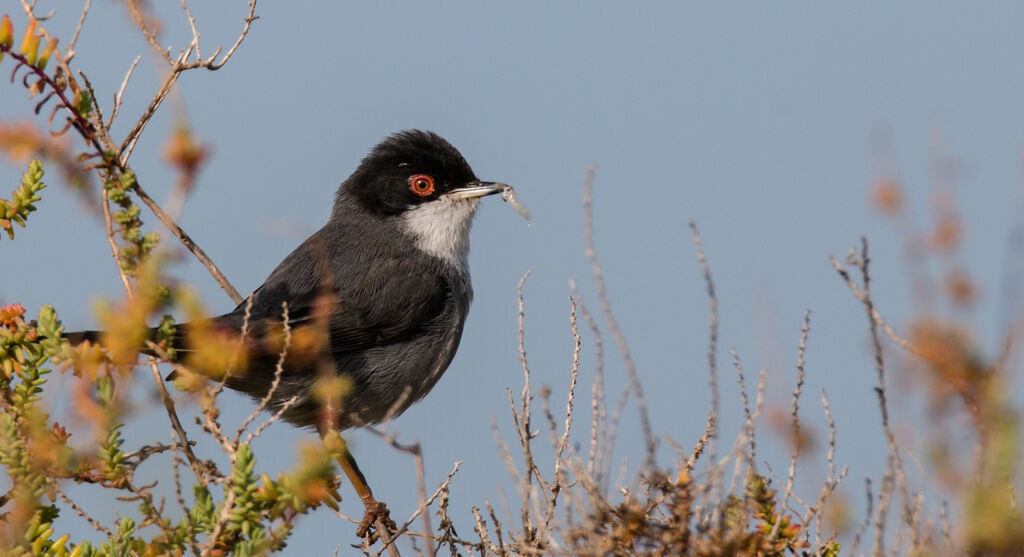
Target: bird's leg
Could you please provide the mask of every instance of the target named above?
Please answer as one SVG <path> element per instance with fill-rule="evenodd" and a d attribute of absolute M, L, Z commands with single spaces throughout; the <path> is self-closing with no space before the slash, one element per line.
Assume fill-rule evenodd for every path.
<path fill-rule="evenodd" d="M 336 459 L 363 502 L 365 509 L 364 516 L 356 533 L 358 537 L 363 538 L 369 533 L 372 527 L 376 527 L 377 534 L 388 544 L 390 532 L 396 530 L 396 524 L 390 519 L 389 512 L 385 504 L 376 500 L 373 496 L 364 476 L 360 470 L 352 454 L 348 449 L 347 444 L 337 431 L 332 429 L 325 432 L 321 430 L 321 438 L 326 448 L 332 453 L 336 455 Z"/>

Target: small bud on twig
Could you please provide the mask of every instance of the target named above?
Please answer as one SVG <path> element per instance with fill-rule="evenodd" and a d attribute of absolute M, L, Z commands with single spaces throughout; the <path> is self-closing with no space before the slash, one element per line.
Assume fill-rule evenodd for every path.
<path fill-rule="evenodd" d="M 29 22 L 26 28 L 22 43 L 21 42 L 20 52 L 22 55 L 26 55 L 31 45 L 32 39 L 35 35 L 35 31 L 37 26 L 37 20 L 34 18 L 30 18 Z"/>
<path fill-rule="evenodd" d="M 44 48 L 38 59 L 36 66 L 39 70 L 44 70 L 50 57 L 57 47 L 58 42 L 58 38 L 52 38 Z"/>
<path fill-rule="evenodd" d="M 0 22 L 0 45 L 7 47 L 13 46 L 13 25 L 8 15 L 5 14 Z"/>
<path fill-rule="evenodd" d="M 26 36 L 26 38 L 23 44 L 22 54 L 25 55 L 27 61 L 30 66 L 35 66 L 38 58 L 38 51 L 40 39 L 40 36 L 36 35 Z M 27 49 L 23 46 L 26 42 L 28 45 Z"/>

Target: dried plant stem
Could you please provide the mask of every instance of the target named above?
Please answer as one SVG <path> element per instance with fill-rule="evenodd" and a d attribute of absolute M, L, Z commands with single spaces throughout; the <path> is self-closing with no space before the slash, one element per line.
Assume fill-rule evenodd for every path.
<path fill-rule="evenodd" d="M 105 187 L 102 190 L 102 201 L 101 205 L 104 218 L 105 227 L 108 243 L 111 249 L 111 252 L 117 266 L 119 277 L 130 301 L 134 299 L 134 292 L 130 283 L 124 271 L 123 263 L 120 256 L 120 251 L 114 238 L 111 215 L 108 198 L 108 193 Z"/>
<path fill-rule="evenodd" d="M 523 487 L 523 506 L 520 513 L 524 529 L 530 532 L 533 527 L 530 517 L 529 506 L 532 493 L 533 478 L 537 471 L 537 467 L 531 450 L 530 443 L 535 434 L 531 429 L 531 406 L 532 394 L 530 384 L 530 375 L 525 348 L 524 306 L 523 285 L 532 272 L 528 270 L 520 280 L 517 286 L 517 299 L 518 315 L 517 320 L 519 357 L 524 376 L 524 384 L 520 400 L 520 409 L 517 417 L 514 403 L 512 409 L 517 432 L 526 462 L 525 483 Z"/>
<path fill-rule="evenodd" d="M 421 515 L 424 517 L 425 529 L 424 535 L 432 539 L 438 539 L 430 534 L 431 530 L 427 510 L 432 503 L 437 499 L 440 494 L 448 489 L 454 476 L 462 465 L 461 460 L 454 463 L 453 468 L 446 478 L 439 486 L 432 495 L 426 497 L 424 492 L 419 506 L 410 517 L 396 532 L 392 537 L 391 542 L 382 547 L 378 550 L 377 555 L 379 556 L 403 534 L 415 535 L 417 534 L 408 531 L 409 526 L 414 522 L 417 517 Z M 432 544 L 428 544 L 428 554 L 433 556 L 435 552 Z M 469 542 L 460 542 L 471 545 L 476 545 Z M 420 460 L 418 465 L 422 466 L 422 460 Z M 419 450 L 418 443 L 415 448 Z M 412 453 L 416 455 L 419 453 Z"/>
<path fill-rule="evenodd" d="M 877 380 L 875 388 L 880 408 L 882 428 L 889 447 L 886 471 L 883 477 L 880 492 L 875 530 L 875 541 L 873 551 L 880 554 L 884 552 L 884 540 L 885 518 L 891 498 L 892 484 L 896 483 L 900 489 L 904 506 L 903 519 L 910 531 L 913 545 L 917 547 L 920 542 L 915 513 L 911 505 L 911 498 L 907 489 L 902 458 L 890 423 L 885 381 L 885 366 L 880 336 L 878 331 L 880 327 L 898 344 L 915 354 L 920 353 L 913 345 L 888 332 L 874 305 L 870 292 L 870 282 L 868 244 L 866 237 L 861 237 L 861 253 L 851 250 L 847 257 L 847 262 L 860 270 L 862 287 L 858 287 L 850 276 L 834 257 L 831 258 L 833 265 L 856 297 L 863 303 L 869 322 L 869 330 L 871 335 Z"/>
<path fill-rule="evenodd" d="M 212 71 L 216 71 L 225 65 L 246 37 L 251 28 L 252 24 L 259 17 L 254 15 L 256 4 L 256 0 L 250 0 L 248 13 L 244 20 L 245 24 L 242 31 L 232 46 L 219 63 L 213 62 L 220 51 L 219 47 L 211 58 L 203 65 Z"/>
<path fill-rule="evenodd" d="M 872 488 L 872 482 L 870 478 L 865 478 L 866 504 L 865 515 L 856 532 L 851 547 L 851 555 L 856 555 L 863 535 L 866 531 L 874 514 L 874 498 Z"/>
<path fill-rule="evenodd" d="M 797 365 L 797 376 L 792 397 L 790 410 L 792 443 L 790 460 L 785 487 L 781 503 L 785 506 L 792 492 L 795 478 L 796 466 L 802 443 L 799 416 L 799 400 L 805 378 L 805 355 L 809 331 L 810 315 L 810 310 L 806 309 L 798 348 Z M 770 535 L 770 539 L 774 539 L 781 525 L 781 521 L 776 521 Z"/>
<path fill-rule="evenodd" d="M 120 110 L 124 93 L 141 57 L 141 55 L 135 58 L 126 73 L 117 93 L 114 95 L 111 113 L 104 127 L 105 130 L 109 130 Z"/>
<path fill-rule="evenodd" d="M 282 302 L 281 307 L 281 316 L 283 339 L 283 344 L 278 355 L 278 360 L 276 364 L 273 379 L 266 394 L 260 401 L 256 408 L 245 419 L 237 431 L 232 444 L 237 446 L 242 434 L 256 418 L 267 406 L 279 387 L 284 368 L 284 364 L 291 344 L 292 336 L 292 329 L 290 324 L 289 313 L 287 302 Z"/>
<path fill-rule="evenodd" d="M 54 481 L 49 484 L 65 504 L 69 506 L 73 510 L 82 518 L 86 520 L 95 530 L 105 535 L 109 538 L 113 538 L 113 533 L 90 515 L 70 498 L 66 494 L 61 487 L 59 482 Z"/>
<path fill-rule="evenodd" d="M 137 183 L 133 189 L 158 218 L 178 239 L 207 269 L 220 286 L 231 298 L 237 304 L 241 304 L 244 299 L 207 255 L 159 206 Z"/>
<path fill-rule="evenodd" d="M 235 491 L 232 487 L 233 483 L 230 476 L 226 479 L 225 490 L 225 498 L 222 504 L 222 511 L 218 517 L 213 530 L 208 538 L 208 542 L 201 555 L 203 557 L 209 557 L 214 554 L 213 552 L 219 539 L 227 525 L 230 519 L 236 496 Z M 237 456 L 237 452 L 230 452 L 228 455 L 233 468 Z"/>
<path fill-rule="evenodd" d="M 156 52 L 169 64 L 173 64 L 168 51 L 165 51 L 159 44 L 153 31 L 147 26 L 145 16 L 142 12 L 142 6 L 140 6 L 140 0 L 126 0 L 126 4 L 133 19 L 136 25 L 140 30 L 147 41 Z"/>
<path fill-rule="evenodd" d="M 704 278 L 709 299 L 709 310 L 710 314 L 709 323 L 708 370 L 711 401 L 711 409 L 708 415 L 705 431 L 707 436 L 706 443 L 710 461 L 714 461 L 716 457 L 717 425 L 719 413 L 719 393 L 717 373 L 717 358 L 719 327 L 719 312 L 717 296 L 709 265 L 702 247 L 702 242 L 696 222 L 692 220 L 689 223 L 697 259 Z"/>
<path fill-rule="evenodd" d="M 607 438 L 608 431 L 607 422 L 607 410 L 604 379 L 603 337 L 593 317 L 580 297 L 574 281 L 570 281 L 570 288 L 572 295 L 577 301 L 580 310 L 594 337 L 595 355 L 595 378 L 592 386 L 591 403 L 591 421 L 589 449 L 586 476 L 592 479 L 597 489 L 603 490 L 603 462 L 607 460 L 609 453 Z"/>
<path fill-rule="evenodd" d="M 190 467 L 193 471 L 197 479 L 201 483 L 205 483 L 205 479 L 200 462 L 193 452 L 186 433 L 177 415 L 174 402 L 167 391 L 160 373 L 157 363 L 153 358 L 149 358 L 148 365 L 152 371 L 153 377 L 162 401 L 176 435 L 189 463 Z M 158 348 L 156 344 L 149 340 L 147 344 L 151 349 Z"/>
<path fill-rule="evenodd" d="M 614 315 L 604 279 L 603 270 L 595 250 L 593 230 L 593 188 L 596 165 L 592 162 L 586 169 L 583 189 L 584 232 L 585 254 L 591 265 L 598 297 L 606 324 L 619 349 L 632 390 L 636 393 L 637 406 L 641 424 L 641 429 L 646 449 L 642 470 L 652 470 L 655 464 L 656 442 L 652 430 L 643 389 L 627 343 Z"/>
<path fill-rule="evenodd" d="M 890 327 L 872 303 L 870 306 L 870 319 L 895 343 L 907 351 L 919 356 L 921 355 L 919 349 L 910 342 L 899 335 L 895 330 Z M 865 300 L 869 297 L 869 293 L 858 287 L 849 274 L 838 260 L 834 256 L 830 256 L 830 260 L 833 266 L 850 289 L 854 296 L 863 303 L 867 304 Z"/>
<path fill-rule="evenodd" d="M 735 347 L 731 347 L 730 352 L 733 358 L 733 363 L 737 373 L 737 380 L 740 392 L 741 402 L 744 415 L 746 428 L 745 433 L 747 470 L 747 474 L 752 474 L 755 470 L 755 451 L 756 447 L 755 438 L 755 427 L 745 387 L 744 374 L 742 365 Z"/>
<path fill-rule="evenodd" d="M 417 492 L 420 506 L 394 536 L 394 540 L 409 528 L 408 527 L 416 517 L 422 514 L 424 527 L 424 531 L 428 533 L 432 531 L 430 519 L 426 509 L 436 496 L 440 493 L 440 489 L 428 500 L 426 493 L 424 464 L 422 450 L 420 443 L 405 444 L 401 443 L 394 437 L 387 432 L 386 427 L 389 421 L 401 406 L 409 392 L 408 389 L 404 395 L 395 403 L 384 419 L 385 428 L 378 428 L 365 424 L 361 424 L 363 428 L 381 438 L 394 448 L 412 455 L 417 479 Z M 448 482 L 462 463 L 458 460 L 448 478 Z M 435 554 L 431 545 L 428 549 L 431 557 Z M 387 540 L 386 545 L 381 550 L 388 549 Z"/>
<path fill-rule="evenodd" d="M 197 555 L 201 552 L 198 546 L 195 534 L 195 524 L 192 516 L 186 504 L 183 493 L 179 467 L 181 460 L 176 451 L 171 454 L 172 461 L 171 467 L 176 501 L 184 519 L 188 526 L 188 543 L 193 553 Z M 171 437 L 172 443 L 176 448 L 178 444 L 173 440 L 177 434 L 172 428 Z"/>
<path fill-rule="evenodd" d="M 805 529 L 808 528 L 812 519 L 816 520 L 815 535 L 815 547 L 821 547 L 821 513 L 827 500 L 847 475 L 848 467 L 845 465 L 837 477 L 834 458 L 836 447 L 836 429 L 825 389 L 822 387 L 822 401 L 823 409 L 829 429 L 829 441 L 826 459 L 828 474 L 815 505 L 802 517 L 802 523 Z"/>
<path fill-rule="evenodd" d="M 574 396 L 579 373 L 581 342 L 581 338 L 577 327 L 576 314 L 577 305 L 574 298 L 570 296 L 571 309 L 570 314 L 570 326 L 574 339 L 574 345 L 572 363 L 570 371 L 570 383 L 567 398 L 563 430 L 555 448 L 554 468 L 550 490 L 550 499 L 547 503 L 547 510 L 544 521 L 544 528 L 548 532 L 555 512 L 559 495 L 567 483 L 563 481 L 565 460 L 564 456 L 568 441 L 572 420 Z M 548 411 L 553 436 L 554 434 L 554 423 Z M 545 397 L 545 406 L 547 406 L 547 397 Z"/>
<path fill-rule="evenodd" d="M 79 20 L 73 33 L 72 39 L 71 39 L 66 48 L 65 60 L 70 61 L 73 57 L 75 53 L 74 47 L 77 43 L 80 34 L 85 22 L 86 17 L 91 7 L 92 0 L 85 0 L 85 1 Z"/>
<path fill-rule="evenodd" d="M 576 301 L 570 296 L 571 310 L 570 325 L 574 340 L 574 345 L 572 361 L 570 372 L 570 383 L 567 398 L 563 431 L 559 441 L 555 458 L 554 479 L 557 487 L 559 481 L 564 452 L 568 444 L 569 434 L 572 422 L 574 396 L 579 372 L 580 361 L 581 339 L 576 323 Z"/>

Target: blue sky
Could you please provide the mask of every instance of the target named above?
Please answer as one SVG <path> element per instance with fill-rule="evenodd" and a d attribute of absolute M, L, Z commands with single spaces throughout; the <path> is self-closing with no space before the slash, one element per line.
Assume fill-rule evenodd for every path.
<path fill-rule="evenodd" d="M 727 348 L 735 345 L 751 378 L 759 368 L 768 368 L 771 401 L 787 403 L 804 309 L 812 309 L 804 417 L 813 428 L 821 426 L 820 388 L 829 390 L 839 436 L 837 463 L 851 466 L 843 491 L 860 505 L 865 477 L 879 478 L 885 460 L 865 317 L 827 261 L 867 236 L 872 243 L 875 295 L 882 313 L 899 329 L 913 311 L 898 233 L 867 204 L 868 187 L 881 170 L 891 172 L 904 183 L 914 222 L 927 225 L 937 156 L 953 157 L 961 170 L 950 187 L 968 227 L 960 259 L 977 280 L 982 297 L 971 321 L 989 354 L 1019 303 L 1008 238 L 1020 220 L 1021 147 L 1024 143 L 1024 40 L 1019 3 L 905 3 L 893 5 L 594 3 L 332 3 L 311 7 L 267 2 L 236 56 L 220 72 L 190 71 L 140 142 L 131 161 L 144 186 L 161 201 L 175 178 L 160 158 L 174 115 L 186 112 L 195 131 L 214 151 L 179 221 L 241 291 L 252 291 L 289 251 L 326 220 L 334 190 L 378 139 L 402 128 L 431 128 L 459 147 L 480 178 L 510 182 L 534 216 L 530 227 L 496 198 L 485 201 L 474 226 L 471 261 L 476 297 L 459 354 L 433 393 L 392 424 L 404 440 L 423 442 L 429 483 L 438 483 L 456 459 L 464 464 L 452 487 L 452 500 L 468 537 L 470 507 L 498 500 L 497 484 L 512 492 L 491 433 L 492 416 L 510 440 L 506 388 L 522 388 L 516 343 L 516 283 L 526 271 L 526 344 L 536 384 L 552 384 L 557 401 L 564 395 L 572 349 L 568 320 L 569 279 L 576 279 L 587 306 L 598 307 L 582 240 L 582 181 L 586 165 L 596 161 L 595 210 L 596 242 L 617 317 L 637 361 L 656 431 L 691 447 L 702 431 L 708 404 L 706 357 L 708 304 L 686 221 L 697 220 L 717 285 L 722 319 L 720 362 L 725 439 L 730 440 L 741 420 Z M 21 269 L 0 279 L 0 303 L 54 304 L 70 329 L 95 326 L 94 301 L 121 295 L 100 222 L 52 174 L 44 199 L 14 242 L 2 241 L 0 252 Z M 115 132 L 124 135 L 156 90 L 163 70 L 120 7 L 96 1 L 80 40 L 76 65 L 89 76 L 106 109 L 132 59 L 142 54 Z M 412 462 L 363 432 L 350 435 L 375 492 L 402 518 L 414 510 Z M 206 54 L 236 37 L 245 7 L 193 5 Z M 270 428 L 255 448 L 269 467 L 285 469 L 294 461 L 293 447 L 312 436 L 281 425 Z M 338 531 L 335 517 L 322 513 L 303 520 L 289 547 L 323 554 L 350 540 L 316 534 Z M 171 273 L 198 288 L 213 313 L 233 307 L 202 267 L 186 258 Z M 139 440 L 167 440 L 166 419 L 144 389 L 130 431 Z M 923 420 L 910 390 L 894 386 L 897 424 L 913 444 Z M 0 86 L 0 117 L 25 119 L 33 107 L 20 85 Z M 191 38 L 181 12 L 167 8 L 162 43 L 181 49 Z M 620 457 L 639 462 L 639 431 L 631 409 L 622 427 Z M 65 37 L 78 16 L 60 2 L 52 30 Z M 590 392 L 594 341 L 584 330 L 583 388 Z M 612 388 L 622 384 L 622 364 L 608 350 Z M 777 472 L 786 467 L 784 447 L 764 452 Z M 0 175 L 11 189 L 22 169 L 2 163 Z M 228 404 L 240 421 L 252 406 L 239 397 Z M 346 511 L 358 515 L 358 499 L 345 487 Z M 804 463 L 809 480 L 821 471 L 820 457 Z M 661 463 L 671 464 L 672 450 L 661 443 Z M 881 136 L 887 137 L 887 157 L 878 156 Z"/>

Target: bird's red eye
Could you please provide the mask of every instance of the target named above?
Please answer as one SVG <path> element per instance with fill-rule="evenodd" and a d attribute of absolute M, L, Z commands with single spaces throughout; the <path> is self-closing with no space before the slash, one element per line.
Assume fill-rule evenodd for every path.
<path fill-rule="evenodd" d="M 412 192 L 420 196 L 427 196 L 434 192 L 435 188 L 435 184 L 432 176 L 420 174 L 411 176 L 409 179 L 410 188 Z"/>

